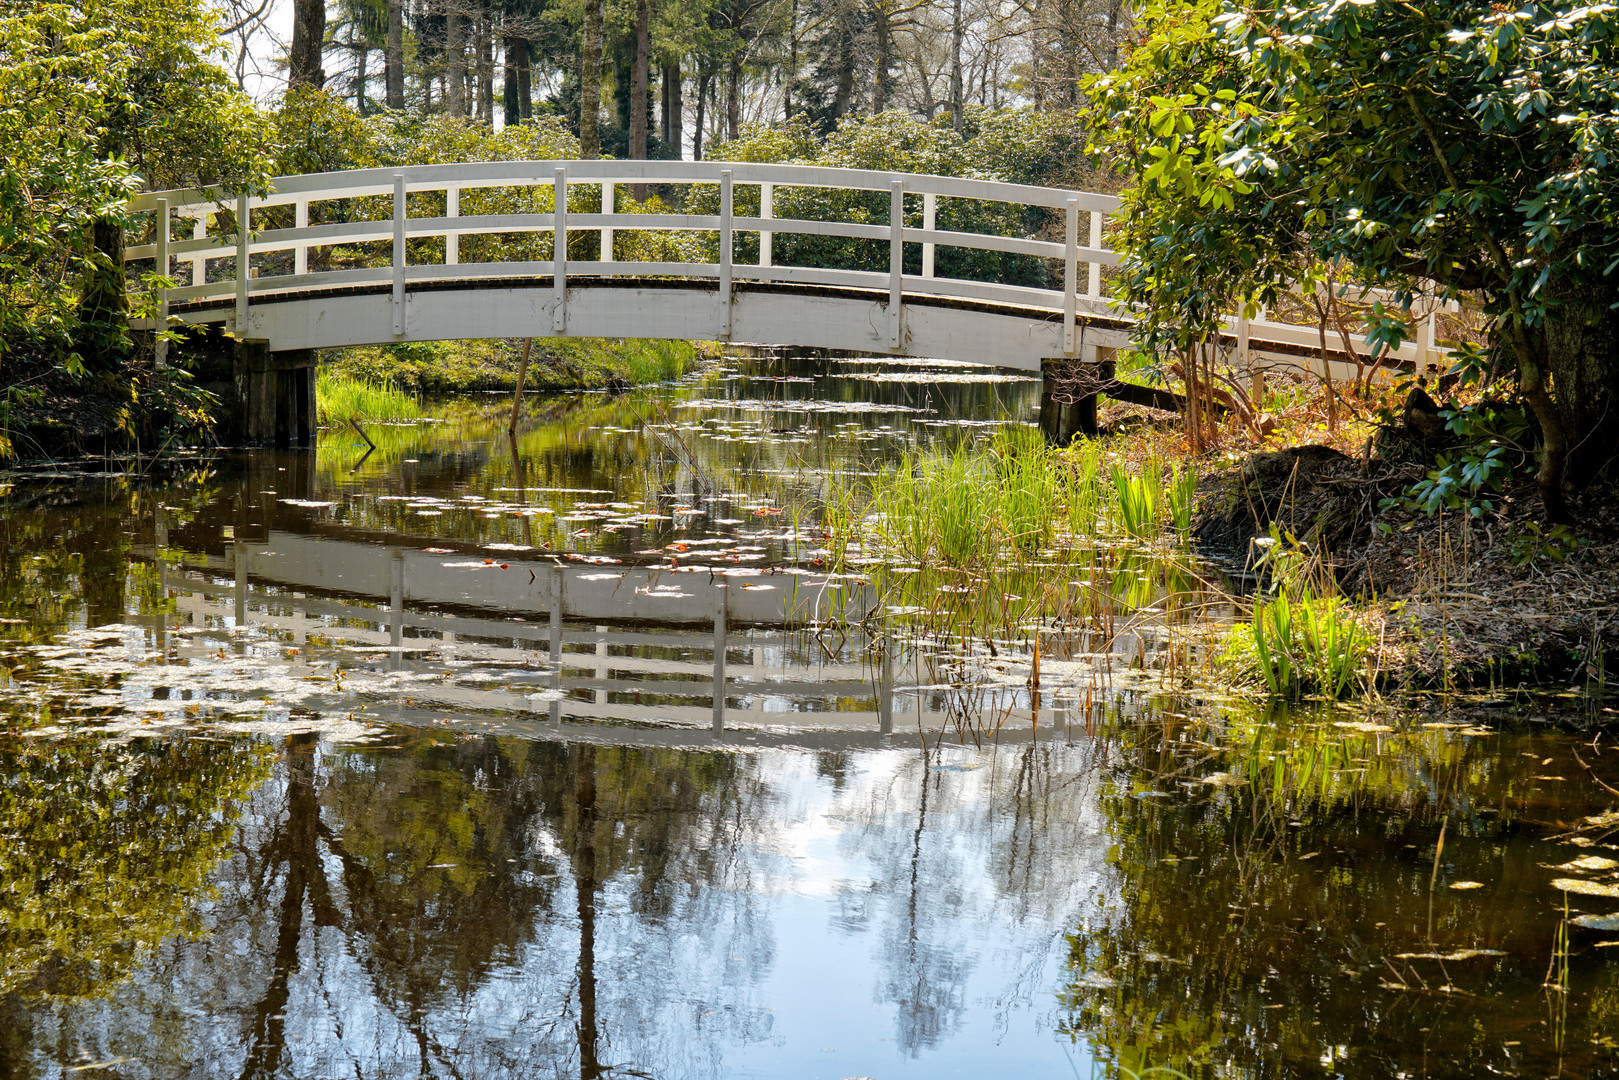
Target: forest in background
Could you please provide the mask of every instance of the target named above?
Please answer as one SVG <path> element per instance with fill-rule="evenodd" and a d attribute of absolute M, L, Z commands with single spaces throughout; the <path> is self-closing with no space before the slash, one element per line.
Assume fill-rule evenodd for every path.
<path fill-rule="evenodd" d="M 748 127 L 801 119 L 823 136 L 851 119 L 897 109 L 928 122 L 943 118 L 962 131 L 967 107 L 1077 108 L 1082 76 L 1115 68 L 1132 20 L 1124 0 L 696 0 L 294 0 L 291 40 L 282 42 L 269 30 L 269 0 L 215 0 L 228 8 L 224 18 L 238 84 L 247 87 L 250 73 L 267 67 L 285 86 L 322 88 L 363 115 L 379 109 L 465 116 L 492 126 L 517 124 L 545 114 L 565 117 L 586 157 L 703 159 L 720 139 L 736 140 Z"/>

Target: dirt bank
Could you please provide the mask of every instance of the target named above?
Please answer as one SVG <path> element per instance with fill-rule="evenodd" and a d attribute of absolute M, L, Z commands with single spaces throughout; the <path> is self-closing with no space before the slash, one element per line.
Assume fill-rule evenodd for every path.
<path fill-rule="evenodd" d="M 1491 511 L 1475 518 L 1453 511 L 1430 515 L 1391 503 L 1423 474 L 1423 465 L 1354 457 L 1324 446 L 1304 446 L 1250 455 L 1239 466 L 1210 473 L 1202 480 L 1195 534 L 1206 551 L 1240 565 L 1251 561 L 1252 539 L 1269 535 L 1272 524 L 1309 544 L 1332 569 L 1344 591 L 1364 604 L 1371 619 L 1381 624 L 1394 682 L 1417 686 L 1566 685 L 1598 689 L 1605 683 L 1607 655 L 1619 655 L 1619 499 L 1611 486 L 1587 491 L 1575 504 L 1577 524 L 1561 530 L 1542 525 L 1532 482 L 1518 482 L 1499 494 Z"/>

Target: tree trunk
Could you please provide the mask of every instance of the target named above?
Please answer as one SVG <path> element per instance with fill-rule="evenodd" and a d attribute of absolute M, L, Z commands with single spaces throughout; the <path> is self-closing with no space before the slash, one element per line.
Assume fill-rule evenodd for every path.
<path fill-rule="evenodd" d="M 628 127 L 629 137 L 629 158 L 643 161 L 648 155 L 648 129 L 650 109 L 649 85 L 650 47 L 649 21 L 650 15 L 648 0 L 635 0 L 634 51 L 632 64 Z M 644 192 L 638 184 L 636 199 L 644 199 Z"/>
<path fill-rule="evenodd" d="M 325 30 L 326 16 L 324 0 L 294 0 L 294 22 L 292 40 L 289 51 L 289 87 L 306 86 L 318 89 L 323 87 L 325 78 L 321 64 Z"/>
<path fill-rule="evenodd" d="M 445 98 L 446 111 L 452 115 L 463 116 L 468 114 L 465 15 L 452 12 L 446 18 L 446 75 Z"/>
<path fill-rule="evenodd" d="M 586 0 L 580 80 L 580 112 L 579 133 L 582 159 L 594 159 L 600 156 L 600 113 L 602 44 L 602 0 Z"/>
<path fill-rule="evenodd" d="M 354 47 L 356 55 L 356 72 L 354 82 L 355 108 L 362 117 L 367 115 L 366 85 L 368 74 L 367 70 L 369 54 L 369 49 L 363 35 L 356 29 Z"/>
<path fill-rule="evenodd" d="M 520 119 L 525 122 L 531 120 L 533 111 L 531 45 L 527 38 L 516 39 L 519 49 L 519 54 L 517 70 L 518 104 Z"/>
<path fill-rule="evenodd" d="M 577 1032 L 581 1080 L 597 1080 L 605 1071 L 598 1058 L 599 1033 L 597 1013 L 596 976 L 594 961 L 595 931 L 595 905 L 599 887 L 595 834 L 597 812 L 596 799 L 595 748 L 585 743 L 577 748 L 574 779 L 575 829 L 573 860 L 579 933 L 578 973 L 580 1010 Z"/>
<path fill-rule="evenodd" d="M 740 87 L 742 63 L 741 51 L 735 51 L 728 60 L 726 92 L 726 134 L 728 139 L 735 140 L 740 137 L 740 111 L 741 107 L 740 94 Z"/>
<path fill-rule="evenodd" d="M 712 78 L 712 72 L 701 68 L 698 81 L 698 94 L 693 147 L 693 160 L 703 160 L 706 117 L 706 109 Z"/>
<path fill-rule="evenodd" d="M 798 78 L 799 66 L 799 38 L 798 34 L 799 18 L 799 0 L 792 0 L 790 11 L 790 18 L 788 30 L 789 44 L 789 65 L 785 80 L 784 99 L 784 120 L 790 121 L 794 114 L 793 92 Z"/>
<path fill-rule="evenodd" d="M 1123 0 L 1110 0 L 1108 20 L 1108 29 L 1109 41 L 1108 54 L 1109 70 L 1116 70 L 1119 65 L 1120 25 L 1122 16 Z"/>
<path fill-rule="evenodd" d="M 505 127 L 516 127 L 521 121 L 519 102 L 519 83 L 517 66 L 519 39 L 508 36 L 503 39 L 503 64 L 502 97 L 503 120 Z"/>
<path fill-rule="evenodd" d="M 385 83 L 387 107 L 392 110 L 401 110 L 405 107 L 404 94 L 404 63 L 403 0 L 390 0 L 388 10 L 387 42 L 385 52 Z"/>
<path fill-rule="evenodd" d="M 952 127 L 958 132 L 963 128 L 964 89 L 962 55 L 965 31 L 962 0 L 954 0 L 951 45 L 950 106 L 952 114 Z"/>
<path fill-rule="evenodd" d="M 478 117 L 487 125 L 493 127 L 494 105 L 494 74 L 495 68 L 494 45 L 494 26 L 493 11 L 486 1 L 481 7 L 478 22 L 478 66 L 479 88 Z"/>
<path fill-rule="evenodd" d="M 1042 111 L 1045 106 L 1045 92 L 1044 81 L 1046 77 L 1045 48 L 1046 29 L 1045 14 L 1045 6 L 1042 0 L 1034 0 L 1031 10 L 1032 28 L 1030 39 L 1029 83 L 1032 94 L 1033 107 L 1037 111 Z"/>
<path fill-rule="evenodd" d="M 1560 305 L 1548 317 L 1544 332 L 1546 367 L 1551 379 L 1551 389 L 1567 445 L 1564 481 L 1571 489 L 1580 490 L 1604 473 L 1619 452 L 1619 314 L 1612 306 L 1619 303 L 1619 285 L 1607 281 L 1595 287 L 1580 290 L 1565 288 L 1553 292 L 1550 298 Z"/>
<path fill-rule="evenodd" d="M 843 56 L 839 59 L 830 119 L 835 127 L 849 111 L 853 101 L 856 65 L 852 42 Z"/>
<path fill-rule="evenodd" d="M 662 117 L 661 128 L 661 139 L 666 149 L 665 154 L 671 154 L 676 161 L 683 157 L 682 74 L 678 60 L 663 65 L 663 87 L 660 100 Z"/>
<path fill-rule="evenodd" d="M 112 371 L 121 366 L 127 343 L 126 333 L 128 312 L 124 268 L 124 234 L 120 225 L 108 219 L 98 217 L 92 226 L 90 238 L 96 257 L 82 287 L 79 311 L 82 335 L 88 348 L 81 349 L 89 371 Z"/>
<path fill-rule="evenodd" d="M 892 72 L 894 48 L 890 16 L 884 0 L 877 0 L 872 4 L 873 28 L 876 46 L 876 57 L 872 93 L 870 104 L 872 116 L 887 110 L 893 81 Z"/>

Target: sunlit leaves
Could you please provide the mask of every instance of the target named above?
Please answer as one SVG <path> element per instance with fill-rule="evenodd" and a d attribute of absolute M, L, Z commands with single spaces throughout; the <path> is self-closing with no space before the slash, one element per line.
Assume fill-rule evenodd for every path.
<path fill-rule="evenodd" d="M 1613 5 L 1531 4 L 1509 9 L 1483 3 L 1267 5 L 1255 10 L 1220 0 L 1146 5 L 1139 15 L 1149 34 L 1122 71 L 1096 82 L 1110 121 L 1097 127 L 1099 147 L 1124 159 L 1141 181 L 1127 197 L 1126 259 L 1120 279 L 1125 298 L 1145 307 L 1148 338 L 1185 343 L 1209 331 L 1216 314 L 1294 274 L 1299 259 L 1349 260 L 1367 280 L 1396 285 L 1415 276 L 1523 299 L 1525 322 L 1536 326 L 1553 300 L 1548 283 L 1594 275 L 1619 255 L 1619 210 L 1611 163 L 1619 149 L 1619 65 L 1614 64 L 1619 18 Z M 1502 263 L 1497 248 L 1518 256 Z"/>

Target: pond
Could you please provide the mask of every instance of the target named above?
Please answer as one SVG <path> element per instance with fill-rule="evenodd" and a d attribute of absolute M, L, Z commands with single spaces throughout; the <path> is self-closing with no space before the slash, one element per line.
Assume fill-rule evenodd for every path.
<path fill-rule="evenodd" d="M 317 449 L 180 458 L 162 477 L 86 467 L 14 470 L 0 486 L 0 1075 L 26 1077 L 970 1077 L 1619 1076 L 1619 752 L 1600 731 L 1605 705 L 1582 696 L 1502 696 L 1282 712 L 1200 689 L 1157 663 L 1152 626 L 1090 639 L 1008 633 L 960 643 L 896 631 L 870 578 L 833 558 L 820 508 L 835 484 L 857 482 L 919 446 L 971 446 L 998 425 L 1031 419 L 1039 384 L 955 364 L 733 356 L 673 387 L 530 401 L 522 433 L 508 440 L 501 398 L 446 401 L 430 425 L 325 432 Z"/>

